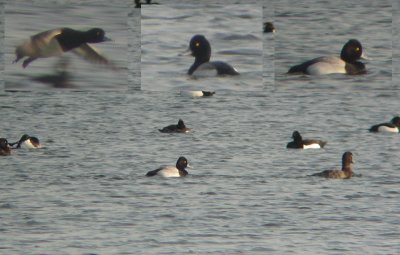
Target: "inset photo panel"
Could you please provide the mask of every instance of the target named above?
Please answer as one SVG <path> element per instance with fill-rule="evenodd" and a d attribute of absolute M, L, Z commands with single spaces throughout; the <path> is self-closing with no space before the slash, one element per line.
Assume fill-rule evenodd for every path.
<path fill-rule="evenodd" d="M 148 91 L 211 91 L 215 92 L 222 91 L 261 91 L 263 87 L 263 60 L 262 3 L 242 4 L 234 4 L 213 2 L 191 1 L 175 3 L 145 5 L 141 5 L 141 89 Z"/>
<path fill-rule="evenodd" d="M 6 90 L 25 90 L 29 91 L 54 89 L 101 90 L 127 90 L 128 84 L 128 28 L 127 21 L 129 6 L 133 7 L 133 4 L 126 0 L 111 3 L 105 0 L 95 0 L 79 2 L 42 0 L 44 1 L 7 1 L 5 5 L 5 52 L 4 63 L 5 67 L 4 76 Z"/>
<path fill-rule="evenodd" d="M 275 1 L 275 23 L 279 28 L 276 33 L 275 40 L 275 85 L 277 89 L 296 88 L 348 88 L 354 90 L 365 90 L 391 88 L 392 64 L 392 1 L 386 0 L 375 2 L 361 1 L 356 4 L 350 1 L 341 0 L 335 1 L 307 0 L 294 4 L 290 1 Z"/>

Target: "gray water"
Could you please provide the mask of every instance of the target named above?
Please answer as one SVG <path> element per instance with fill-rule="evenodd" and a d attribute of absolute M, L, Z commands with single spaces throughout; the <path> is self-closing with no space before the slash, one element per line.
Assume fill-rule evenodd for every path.
<path fill-rule="evenodd" d="M 262 21 L 273 21 L 277 29 L 276 34 L 259 34 L 263 44 L 263 90 L 245 80 L 240 80 L 249 90 L 230 89 L 219 78 L 215 96 L 208 98 L 190 98 L 180 96 L 166 73 L 175 69 L 173 80 L 178 83 L 193 86 L 197 81 L 187 80 L 184 75 L 192 60 L 173 54 L 170 66 L 157 66 L 155 83 L 162 88 L 153 89 L 153 84 L 144 84 L 136 74 L 135 61 L 125 60 L 126 51 L 116 61 L 127 61 L 129 89 L 110 88 L 114 81 L 90 76 L 77 79 L 77 89 L 50 89 L 44 86 L 29 87 L 29 75 L 9 62 L 13 60 L 6 15 L 5 56 L 5 90 L 0 93 L 1 136 L 14 143 L 24 132 L 39 137 L 44 146 L 41 150 L 16 150 L 11 157 L 0 157 L 0 254 L 399 254 L 400 192 L 399 134 L 370 134 L 367 129 L 372 125 L 386 121 L 399 114 L 398 75 L 394 66 L 397 43 L 391 39 L 398 36 L 398 9 L 388 1 L 329 2 L 317 0 L 295 5 L 288 1 L 276 2 L 272 7 L 266 1 Z M 343 44 L 350 38 L 359 38 L 371 60 L 366 61 L 368 73 L 360 76 L 331 75 L 320 77 L 284 75 L 290 65 L 321 55 L 338 54 Z M 308 176 L 313 173 L 340 167 L 342 153 L 348 150 L 354 153 L 354 171 L 363 176 L 346 180 L 329 180 Z M 193 167 L 186 178 L 146 178 L 144 173 L 165 164 L 174 164 L 180 155 L 186 156 Z M 319 138 L 329 142 L 322 150 L 289 150 L 285 148 L 293 130 L 298 130 L 307 138 Z M 181 117 L 194 132 L 186 134 L 162 134 L 157 129 L 176 122 Z M 176 52 L 187 47 L 189 35 L 177 35 L 178 44 L 168 51 Z M 172 40 L 174 31 L 169 22 L 180 22 L 174 19 L 157 25 L 171 34 L 165 41 Z M 47 59 L 36 63 L 37 72 L 48 72 Z M 236 64 L 235 53 L 215 56 Z M 127 35 L 129 51 L 134 51 L 135 36 Z M 215 48 L 223 51 L 224 44 L 211 31 L 210 36 L 217 39 Z M 123 11 L 132 19 L 139 12 L 127 8 Z M 255 71 L 245 65 L 248 73 L 258 74 L 257 64 L 259 60 L 254 60 Z M 112 3 L 96 7 L 104 13 L 103 8 L 116 8 Z M 231 26 L 239 26 L 243 20 L 237 21 L 232 15 Z M 20 30 L 12 35 L 19 38 L 29 30 Z M 166 7 L 167 13 L 160 10 L 160 16 L 168 16 L 172 7 Z M 20 23 L 32 16 L 21 14 Z M 236 79 L 226 78 L 226 84 L 236 83 Z M 134 89 L 141 81 L 144 90 Z M 114 82 L 122 86 L 126 78 Z M 106 44 L 100 49 L 111 52 Z M 127 26 L 132 28 L 135 21 L 129 21 Z M 204 34 L 208 29 L 199 25 Z M 18 71 L 24 75 L 13 75 Z"/>

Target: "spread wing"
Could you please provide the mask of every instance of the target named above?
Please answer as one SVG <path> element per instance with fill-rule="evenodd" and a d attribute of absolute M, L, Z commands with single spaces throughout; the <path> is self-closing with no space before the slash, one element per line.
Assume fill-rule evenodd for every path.
<path fill-rule="evenodd" d="M 87 61 L 93 63 L 97 64 L 106 65 L 114 70 L 118 70 L 121 68 L 119 68 L 111 61 L 104 56 L 102 55 L 94 48 L 85 43 L 86 44 L 83 44 L 79 47 L 71 51 L 75 54 Z"/>

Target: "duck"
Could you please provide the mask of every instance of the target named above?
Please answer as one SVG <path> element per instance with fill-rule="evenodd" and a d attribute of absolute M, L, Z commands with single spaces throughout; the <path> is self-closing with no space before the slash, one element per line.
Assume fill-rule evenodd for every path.
<path fill-rule="evenodd" d="M 29 148 L 34 149 L 41 148 L 41 144 L 38 138 L 36 137 L 30 136 L 26 134 L 24 134 L 20 139 L 18 142 L 10 143 L 10 146 L 12 146 L 16 145 L 16 149 L 23 148 Z"/>
<path fill-rule="evenodd" d="M 343 47 L 340 56 L 340 58 L 335 56 L 321 57 L 315 58 L 298 65 L 291 67 L 288 72 L 290 74 L 297 73 L 301 73 L 311 75 L 320 75 L 336 73 L 348 74 L 353 75 L 366 73 L 366 68 L 364 64 L 358 60 L 362 58 L 366 59 L 365 55 L 363 55 L 363 49 L 361 44 L 358 40 L 354 39 L 350 39 Z"/>
<path fill-rule="evenodd" d="M 391 123 L 383 123 L 372 126 L 369 130 L 371 132 L 382 132 L 399 133 L 400 131 L 400 117 L 398 116 L 394 116 L 390 122 Z"/>
<path fill-rule="evenodd" d="M 275 28 L 272 22 L 264 22 L 264 33 L 275 33 Z"/>
<path fill-rule="evenodd" d="M 141 5 L 149 5 L 154 4 L 152 5 L 157 4 L 158 4 L 160 3 L 152 2 L 152 0 L 147 0 L 145 1 L 147 2 L 143 3 L 139 0 L 135 0 L 135 8 L 141 8 Z"/>
<path fill-rule="evenodd" d="M 147 172 L 146 176 L 149 177 L 156 176 L 156 175 L 164 177 L 183 177 L 187 175 L 188 175 L 188 173 L 185 168 L 190 168 L 190 165 L 188 164 L 188 160 L 184 157 L 183 156 L 179 157 L 176 163 L 176 166 L 164 166 L 151 171 Z"/>
<path fill-rule="evenodd" d="M 189 48 L 191 55 L 195 57 L 195 61 L 189 69 L 188 71 L 188 75 L 201 76 L 208 71 L 213 71 L 214 74 L 219 75 L 239 75 L 239 72 L 229 64 L 222 61 L 210 61 L 211 53 L 211 47 L 209 42 L 204 35 L 194 35 L 190 41 Z"/>
<path fill-rule="evenodd" d="M 352 152 L 348 151 L 343 154 L 342 159 L 342 169 L 340 170 L 326 170 L 322 172 L 314 174 L 311 176 L 316 176 L 329 178 L 342 179 L 348 179 L 352 177 L 353 175 L 352 167 L 353 161 L 353 156 Z"/>
<path fill-rule="evenodd" d="M 6 138 L 0 138 L 0 156 L 7 156 L 11 155 L 11 149 L 8 142 Z"/>
<path fill-rule="evenodd" d="M 292 138 L 295 140 L 287 144 L 287 148 L 296 149 L 316 149 L 323 148 L 326 144 L 327 143 L 326 141 L 311 139 L 302 139 L 302 137 L 298 131 L 294 131 L 292 134 Z"/>
<path fill-rule="evenodd" d="M 184 96 L 195 97 L 209 97 L 214 95 L 216 93 L 212 91 L 180 91 L 180 95 Z"/>
<path fill-rule="evenodd" d="M 160 132 L 165 133 L 187 133 L 191 131 L 191 128 L 187 128 L 184 123 L 182 119 L 179 119 L 178 124 L 176 125 L 173 124 L 165 127 L 161 129 L 159 129 Z"/>
<path fill-rule="evenodd" d="M 87 43 L 100 43 L 112 40 L 105 36 L 104 30 L 100 28 L 93 28 L 86 31 L 80 31 L 65 27 L 63 28 L 58 28 L 38 33 L 32 36 L 27 40 L 15 49 L 16 58 L 12 63 L 16 63 L 23 58 L 27 57 L 23 62 L 22 67 L 25 68 L 32 62 L 39 58 L 44 58 L 60 56 L 66 52 L 72 52 L 83 58 L 85 60 L 94 63 L 114 66 L 111 62 Z"/>

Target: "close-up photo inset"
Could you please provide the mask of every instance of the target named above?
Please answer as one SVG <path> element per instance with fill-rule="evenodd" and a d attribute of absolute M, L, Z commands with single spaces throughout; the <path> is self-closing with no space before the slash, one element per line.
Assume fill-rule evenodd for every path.
<path fill-rule="evenodd" d="M 37 1 L 29 2 L 18 1 L 5 3 L 5 56 L 4 61 L 5 69 L 4 73 L 5 89 L 10 90 L 47 90 L 53 88 L 68 88 L 82 90 L 94 90 L 98 89 L 115 90 L 126 90 L 128 86 L 128 61 L 127 56 L 128 46 L 128 27 L 127 23 L 128 11 L 128 1 L 123 1 L 111 5 L 104 1 L 87 1 L 80 3 L 72 3 L 62 2 L 52 3 L 45 1 Z"/>
<path fill-rule="evenodd" d="M 263 75 L 262 6 L 255 4 L 230 4 L 224 5 L 199 3 L 189 4 L 141 5 L 141 90 L 160 91 L 259 91 L 263 89 L 262 79 Z"/>

